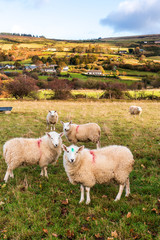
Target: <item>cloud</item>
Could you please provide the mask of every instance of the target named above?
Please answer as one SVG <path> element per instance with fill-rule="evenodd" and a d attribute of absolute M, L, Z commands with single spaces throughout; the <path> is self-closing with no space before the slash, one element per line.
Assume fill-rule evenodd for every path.
<path fill-rule="evenodd" d="M 100 24 L 104 26 L 109 26 L 113 28 L 115 32 L 131 32 L 144 34 L 151 33 L 156 33 L 160 31 L 160 1 L 158 0 L 127 0 L 121 2 L 116 10 L 111 12 L 106 18 L 100 20 Z"/>

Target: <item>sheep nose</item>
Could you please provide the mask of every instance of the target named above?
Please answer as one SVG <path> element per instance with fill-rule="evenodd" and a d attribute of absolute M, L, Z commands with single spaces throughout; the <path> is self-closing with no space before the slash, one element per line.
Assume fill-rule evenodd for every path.
<path fill-rule="evenodd" d="M 57 145 L 59 144 L 55 144 L 55 147 L 59 146 Z"/>
<path fill-rule="evenodd" d="M 71 159 L 71 162 L 75 161 L 73 160 L 75 159 Z"/>

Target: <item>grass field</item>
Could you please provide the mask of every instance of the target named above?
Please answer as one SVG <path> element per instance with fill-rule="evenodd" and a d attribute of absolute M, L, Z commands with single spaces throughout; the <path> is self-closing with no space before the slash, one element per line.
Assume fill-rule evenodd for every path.
<path fill-rule="evenodd" d="M 160 61 L 160 56 L 153 56 L 151 57 L 146 58 L 150 60 Z"/>
<path fill-rule="evenodd" d="M 128 84 L 126 85 L 130 85 L 134 82 L 132 81 L 138 81 L 141 79 L 137 77 L 124 76 L 120 76 L 120 79 L 117 79 L 113 77 L 114 78 L 108 78 L 107 76 L 105 77 L 99 77 L 89 76 L 78 73 L 70 73 L 69 71 L 70 77 L 67 79 L 72 80 L 73 78 L 77 78 L 84 81 L 91 80 L 95 81 L 110 82 L 118 82 Z M 61 77 L 59 78 L 63 78 L 65 77 Z M 109 74 L 111 71 L 108 73 Z M 66 74 L 65 72 L 64 74 Z M 63 73 L 62 74 L 63 76 Z"/>
<path fill-rule="evenodd" d="M 132 76 L 120 76 L 118 77 L 122 80 L 126 80 L 137 81 L 141 81 L 142 79 L 143 78 Z"/>
<path fill-rule="evenodd" d="M 0 122 L 1 124 L 0 135 L 0 159 L 1 163 L 0 172 L 0 239 L 12 239 L 16 240 L 31 239 L 77 239 L 88 240 L 97 239 L 112 240 L 116 239 L 125 240 L 135 239 L 156 240 L 160 239 L 160 198 L 159 194 L 160 184 L 160 155 L 159 157 L 160 141 L 160 103 L 143 101 L 133 102 L 85 101 L 78 102 L 70 101 L 2 101 L 0 106 L 14 106 L 11 115 L 1 114 Z M 60 120 L 67 121 L 71 120 L 76 123 L 96 122 L 100 125 L 102 130 L 101 143 L 102 146 L 113 144 L 124 145 L 129 147 L 133 153 L 135 161 L 134 168 L 130 176 L 131 188 L 131 196 L 125 199 L 124 194 L 119 202 L 113 202 L 118 190 L 118 186 L 115 182 L 107 185 L 96 185 L 91 190 L 91 204 L 88 206 L 84 204 L 79 205 L 80 193 L 79 185 L 71 185 L 64 170 L 62 162 L 62 154 L 55 166 L 49 166 L 48 171 L 49 179 L 40 176 L 40 167 L 36 166 L 22 167 L 14 171 L 15 178 L 4 184 L 3 180 L 6 169 L 6 165 L 2 156 L 2 145 L 9 139 L 15 137 L 40 137 L 46 133 L 46 125 L 45 120 L 47 111 L 52 109 L 57 110 L 59 115 L 59 121 L 56 128 L 58 132 L 62 132 L 62 126 Z M 129 115 L 128 110 L 129 106 L 137 104 L 142 107 L 143 111 L 141 116 L 133 116 Z M 84 145 L 89 148 L 95 148 L 94 144 L 88 143 Z M 63 136 L 64 143 L 68 146 L 69 144 Z"/>
<path fill-rule="evenodd" d="M 0 43 L 0 48 L 3 50 L 8 50 L 12 48 L 13 44 L 8 43 L 10 44 L 8 44 L 4 43 L 6 44 Z"/>
<path fill-rule="evenodd" d="M 127 69 L 119 69 L 120 74 L 123 74 L 121 73 L 126 72 L 126 73 L 129 77 L 130 75 L 133 76 L 147 76 L 145 75 L 149 76 L 156 75 L 159 73 L 149 72 L 143 71 L 139 71 Z"/>

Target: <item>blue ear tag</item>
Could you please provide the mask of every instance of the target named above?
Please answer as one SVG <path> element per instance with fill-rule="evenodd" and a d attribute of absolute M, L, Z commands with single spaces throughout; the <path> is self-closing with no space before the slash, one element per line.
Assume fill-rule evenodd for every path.
<path fill-rule="evenodd" d="M 71 151 L 74 152 L 74 148 L 71 148 Z"/>

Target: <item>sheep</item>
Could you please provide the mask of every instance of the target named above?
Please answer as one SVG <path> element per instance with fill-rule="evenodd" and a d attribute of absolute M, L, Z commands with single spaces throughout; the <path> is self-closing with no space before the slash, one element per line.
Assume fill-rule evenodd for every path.
<path fill-rule="evenodd" d="M 48 130 L 50 124 L 51 126 L 51 132 L 52 130 L 52 126 L 53 124 L 53 129 L 55 132 L 55 125 L 58 121 L 58 113 L 55 111 L 49 111 L 46 118 L 47 128 Z"/>
<path fill-rule="evenodd" d="M 61 121 L 61 122 L 63 125 L 63 130 L 64 134 L 69 142 L 71 142 L 74 144 L 75 144 L 79 141 L 82 142 L 86 142 L 90 141 L 94 143 L 96 143 L 96 147 L 99 148 L 100 148 L 100 142 L 101 130 L 99 125 L 95 123 L 90 123 L 78 125 L 76 124 L 72 124 L 72 121 L 65 123 Z"/>
<path fill-rule="evenodd" d="M 90 197 L 90 188 L 94 186 L 97 183 L 101 184 L 110 182 L 111 179 L 116 180 L 119 184 L 119 191 L 114 201 L 120 200 L 124 188 L 126 185 L 126 197 L 128 197 L 130 193 L 130 188 L 129 175 L 132 169 L 134 162 L 133 156 L 130 150 L 126 146 L 113 145 L 98 149 L 93 150 L 85 149 L 84 150 L 84 146 L 78 147 L 74 145 L 67 147 L 63 143 L 62 147 L 64 151 L 63 160 L 63 165 L 70 182 L 74 185 L 78 183 L 82 185 L 80 187 L 81 193 L 81 197 L 79 203 L 84 202 L 84 186 L 86 190 L 86 204 L 89 204 L 91 200 Z"/>
<path fill-rule="evenodd" d="M 62 141 L 61 137 L 63 136 L 63 133 L 58 134 L 57 132 L 50 132 L 38 139 L 32 138 L 14 138 L 6 142 L 3 147 L 3 155 L 6 163 L 8 167 L 3 181 L 7 182 L 9 177 L 14 177 L 13 172 L 13 170 L 17 168 L 21 165 L 31 165 L 38 164 L 41 168 L 41 176 L 44 176 L 48 178 L 47 169 L 48 164 L 55 163 L 58 159 L 62 151 Z"/>
<path fill-rule="evenodd" d="M 142 111 L 142 108 L 138 106 L 130 106 L 129 110 L 130 114 L 135 115 L 141 115 Z"/>

